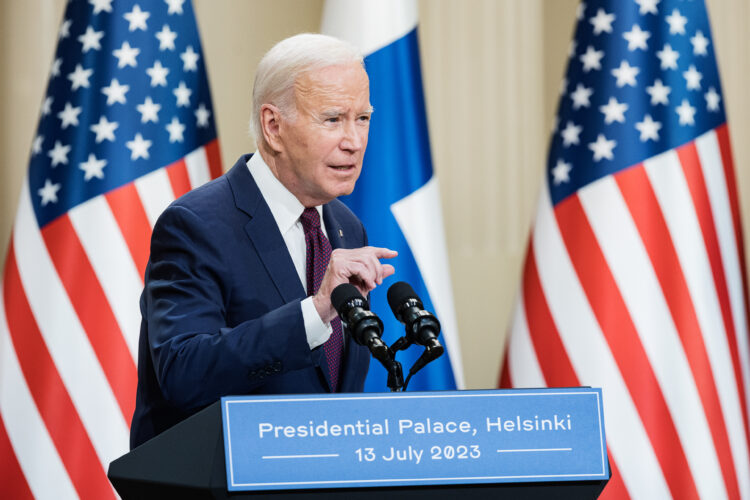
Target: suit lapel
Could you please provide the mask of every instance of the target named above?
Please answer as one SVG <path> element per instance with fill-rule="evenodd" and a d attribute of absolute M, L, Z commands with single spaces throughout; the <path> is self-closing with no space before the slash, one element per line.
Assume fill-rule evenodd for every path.
<path fill-rule="evenodd" d="M 332 248 L 332 249 L 343 248 L 347 248 L 346 241 L 346 236 L 341 225 L 334 215 L 333 212 L 328 204 L 323 205 L 323 221 L 325 225 L 327 235 Z"/>
<path fill-rule="evenodd" d="M 306 296 L 285 243 L 271 212 L 260 192 L 246 165 L 250 155 L 242 156 L 232 169 L 226 174 L 233 192 L 237 208 L 251 217 L 244 227 L 245 231 L 284 302 L 287 303 Z"/>

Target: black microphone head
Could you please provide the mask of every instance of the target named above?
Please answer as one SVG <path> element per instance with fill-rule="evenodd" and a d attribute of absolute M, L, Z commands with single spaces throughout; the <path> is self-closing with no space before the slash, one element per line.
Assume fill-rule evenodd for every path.
<path fill-rule="evenodd" d="M 406 302 L 410 302 L 410 305 L 415 306 L 421 309 L 424 307 L 421 301 L 413 289 L 408 283 L 402 281 L 393 284 L 388 290 L 387 295 L 388 302 L 394 314 L 398 317 L 400 316 L 400 312 Z"/>
<path fill-rule="evenodd" d="M 339 314 L 341 316 L 346 314 L 344 310 L 349 308 L 348 303 L 354 300 L 355 304 L 365 309 L 369 309 L 369 306 L 367 302 L 356 287 L 348 282 L 337 286 L 331 294 L 331 302 L 334 308 Z M 356 304 L 359 300 L 362 303 Z"/>

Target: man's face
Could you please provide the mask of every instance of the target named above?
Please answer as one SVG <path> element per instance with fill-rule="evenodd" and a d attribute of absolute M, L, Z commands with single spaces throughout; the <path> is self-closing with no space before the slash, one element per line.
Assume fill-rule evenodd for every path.
<path fill-rule="evenodd" d="M 366 73 L 360 64 L 354 64 L 332 66 L 306 73 L 299 77 L 295 84 L 296 117 L 282 118 L 279 125 L 279 138 L 283 144 L 283 160 L 279 162 L 277 174 L 284 185 L 307 207 L 326 203 L 337 197 L 351 193 L 360 174 L 368 137 L 371 108 L 369 100 L 369 81 Z"/>

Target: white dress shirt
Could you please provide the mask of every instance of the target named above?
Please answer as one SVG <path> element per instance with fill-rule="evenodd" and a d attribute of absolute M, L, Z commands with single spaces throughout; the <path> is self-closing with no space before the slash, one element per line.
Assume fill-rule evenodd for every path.
<path fill-rule="evenodd" d="M 304 232 L 300 218 L 305 208 L 295 196 L 276 178 L 257 150 L 247 162 L 247 166 L 272 214 L 287 247 L 304 290 L 307 290 L 306 269 L 306 246 Z M 330 337 L 332 330 L 330 325 L 323 322 L 314 305 L 311 297 L 307 297 L 301 301 L 303 317 L 307 340 L 311 349 L 321 345 Z M 316 207 L 320 217 L 322 230 L 327 237 L 321 206 Z"/>

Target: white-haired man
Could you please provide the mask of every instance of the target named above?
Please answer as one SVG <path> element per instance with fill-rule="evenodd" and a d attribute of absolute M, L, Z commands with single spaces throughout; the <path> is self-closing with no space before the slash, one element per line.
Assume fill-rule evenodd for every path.
<path fill-rule="evenodd" d="M 378 259 L 395 257 L 392 250 L 368 246 L 364 226 L 336 197 L 351 193 L 362 168 L 372 110 L 369 100 L 369 83 L 360 52 L 348 43 L 324 35 L 302 34 L 287 39 L 274 46 L 259 63 L 253 90 L 253 114 L 251 122 L 259 148 L 255 155 L 245 155 L 224 175 L 176 200 L 160 217 L 154 229 L 144 291 L 141 298 L 142 321 L 139 348 L 137 403 L 131 429 L 131 448 L 136 446 L 225 395 L 362 391 L 369 363 L 369 352 L 345 336 L 330 300 L 331 291 L 341 283 L 354 283 L 365 295 L 395 271 Z"/>

